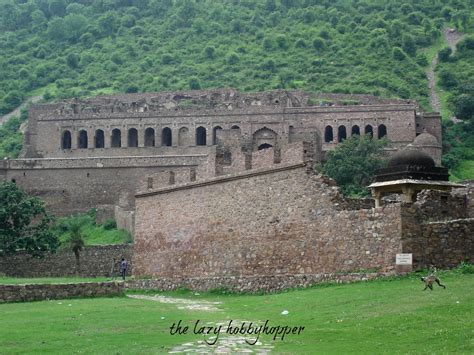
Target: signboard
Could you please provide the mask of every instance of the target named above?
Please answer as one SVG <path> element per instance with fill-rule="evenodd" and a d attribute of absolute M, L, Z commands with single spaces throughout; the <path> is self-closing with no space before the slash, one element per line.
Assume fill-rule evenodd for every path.
<path fill-rule="evenodd" d="M 412 265 L 412 253 L 405 253 L 403 254 L 396 254 L 396 265 Z"/>

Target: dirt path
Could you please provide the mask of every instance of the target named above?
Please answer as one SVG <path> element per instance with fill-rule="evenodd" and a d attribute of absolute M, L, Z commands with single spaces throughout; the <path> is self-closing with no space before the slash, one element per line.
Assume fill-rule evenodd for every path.
<path fill-rule="evenodd" d="M 432 108 L 434 112 L 441 112 L 441 106 L 440 101 L 435 88 L 436 84 L 435 69 L 438 63 L 438 55 L 435 55 L 432 61 L 429 69 L 427 75 L 429 81 L 430 99 L 430 103 Z M 444 36 L 447 42 L 449 47 L 451 48 L 454 54 L 456 48 L 456 44 L 463 38 L 463 34 L 451 29 L 446 29 L 444 32 Z"/>
<path fill-rule="evenodd" d="M 205 322 L 204 325 L 215 329 L 219 328 L 218 340 L 215 335 L 209 336 L 205 339 L 209 342 L 216 341 L 215 345 L 208 345 L 205 340 L 200 340 L 193 342 L 187 342 L 180 345 L 176 346 L 169 351 L 170 354 L 192 354 L 197 353 L 238 354 L 269 354 L 274 346 L 271 344 L 255 339 L 255 335 L 242 336 L 228 334 L 226 325 L 229 325 L 229 320 L 216 322 Z M 202 300 L 194 300 L 168 297 L 160 295 L 151 296 L 145 295 L 127 295 L 127 297 L 135 299 L 146 300 L 170 304 L 174 304 L 180 309 L 214 312 L 223 310 L 217 307 L 223 302 L 213 302 Z M 254 322 L 241 320 L 232 320 L 232 327 L 240 328 L 242 326 L 252 324 L 256 327 L 258 322 Z M 254 345 L 247 344 L 249 342 L 253 343 L 255 341 Z"/>
<path fill-rule="evenodd" d="M 42 97 L 43 96 L 34 96 L 29 98 L 22 104 L 13 111 L 3 116 L 0 116 L 0 126 L 4 124 L 6 122 L 11 118 L 15 116 L 19 116 L 21 112 L 21 110 L 29 104 L 38 102 Z"/>

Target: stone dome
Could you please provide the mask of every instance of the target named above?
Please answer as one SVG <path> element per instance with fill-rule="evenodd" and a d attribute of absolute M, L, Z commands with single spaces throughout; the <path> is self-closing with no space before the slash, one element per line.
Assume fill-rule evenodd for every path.
<path fill-rule="evenodd" d="M 439 144 L 436 138 L 436 137 L 429 133 L 424 132 L 416 137 L 414 141 L 413 140 L 413 145 L 422 146 L 439 146 Z"/>
<path fill-rule="evenodd" d="M 435 164 L 434 160 L 426 153 L 420 150 L 405 149 L 399 151 L 393 155 L 389 161 L 388 166 L 393 167 L 403 165 L 422 166 L 426 168 L 434 168 Z"/>

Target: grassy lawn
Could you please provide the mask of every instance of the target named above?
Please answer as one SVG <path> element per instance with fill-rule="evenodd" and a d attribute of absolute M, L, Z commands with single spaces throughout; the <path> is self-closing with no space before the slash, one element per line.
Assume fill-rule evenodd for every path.
<path fill-rule="evenodd" d="M 211 336 L 193 335 L 193 328 L 197 320 L 216 326 L 222 321 L 227 329 L 228 320 L 261 322 L 269 321 L 268 326 L 305 326 L 300 334 L 289 334 L 282 340 L 273 340 L 273 335 L 261 335 L 256 346 L 244 345 L 256 352 L 267 344 L 273 353 L 474 353 L 474 275 L 451 271 L 438 274 L 448 289 L 435 286 L 434 291 L 422 291 L 423 285 L 417 276 L 344 285 L 329 285 L 268 295 L 244 295 L 182 291 L 159 293 L 169 299 L 186 299 L 197 303 L 209 301 L 222 303 L 216 305 L 218 311 L 180 309 L 180 304 L 164 303 L 146 299 L 116 298 L 83 299 L 7 304 L 0 305 L 0 352 L 7 353 L 51 352 L 56 353 L 105 353 L 109 354 L 142 353 L 163 353 L 185 343 L 180 349 L 197 347 L 209 351 L 226 342 L 226 334 L 221 333 L 214 347 L 198 342 Z M 182 326 L 189 326 L 188 334 L 170 335 L 170 326 L 180 320 Z M 255 336 L 246 335 L 248 341 L 253 341 Z M 281 315 L 286 309 L 289 314 Z M 156 293 L 148 292 L 149 296 Z"/>
<path fill-rule="evenodd" d="M 95 277 L 86 278 L 76 277 L 44 278 L 22 278 L 4 277 L 0 277 L 0 285 L 5 284 L 46 284 L 69 283 L 94 282 L 99 282 L 110 281 L 112 278 L 100 277 Z"/>

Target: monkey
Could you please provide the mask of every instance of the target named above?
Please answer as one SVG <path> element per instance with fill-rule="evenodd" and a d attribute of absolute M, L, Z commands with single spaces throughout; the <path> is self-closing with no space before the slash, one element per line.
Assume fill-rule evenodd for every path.
<path fill-rule="evenodd" d="M 442 285 L 438 278 L 435 274 L 436 270 L 436 268 L 432 267 L 432 270 L 430 275 L 425 277 L 422 277 L 421 280 L 422 281 L 425 283 L 425 288 L 422 290 L 424 291 L 429 287 L 432 292 L 433 290 L 433 283 L 435 282 L 440 286 L 445 289 L 446 289 L 446 286 Z"/>

